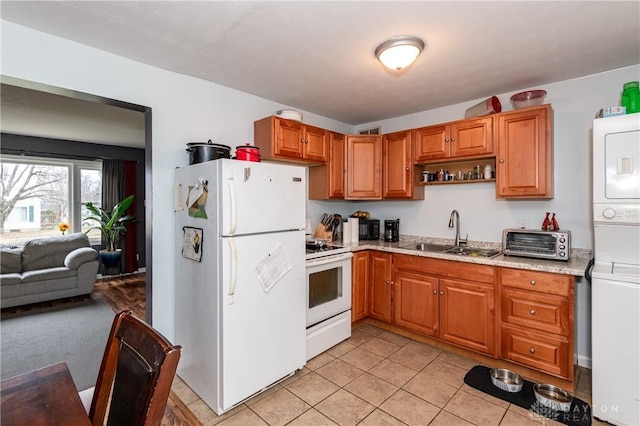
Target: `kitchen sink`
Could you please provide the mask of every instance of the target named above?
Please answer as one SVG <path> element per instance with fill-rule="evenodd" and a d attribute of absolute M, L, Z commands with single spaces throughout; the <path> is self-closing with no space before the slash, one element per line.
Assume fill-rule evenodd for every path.
<path fill-rule="evenodd" d="M 455 248 L 455 246 L 449 245 L 438 244 L 430 243 L 415 243 L 410 245 L 401 247 L 399 248 L 430 252 L 444 252 L 450 249 Z"/>
<path fill-rule="evenodd" d="M 490 249 L 477 248 L 463 247 L 452 247 L 444 251 L 444 253 L 457 255 L 464 256 L 475 257 L 492 258 L 497 256 L 501 254 L 500 250 Z"/>

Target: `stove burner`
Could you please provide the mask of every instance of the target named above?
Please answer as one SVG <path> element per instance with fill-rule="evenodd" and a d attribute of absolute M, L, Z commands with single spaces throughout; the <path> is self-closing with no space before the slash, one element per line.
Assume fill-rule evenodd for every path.
<path fill-rule="evenodd" d="M 327 240 L 319 239 L 308 239 L 310 240 L 306 240 L 306 245 L 307 249 L 313 250 L 325 248 L 329 245 Z"/>
<path fill-rule="evenodd" d="M 347 252 L 351 250 L 341 246 L 330 244 L 325 240 L 321 240 L 323 244 L 308 244 L 309 240 L 308 239 L 306 249 L 306 259 L 309 259 Z"/>

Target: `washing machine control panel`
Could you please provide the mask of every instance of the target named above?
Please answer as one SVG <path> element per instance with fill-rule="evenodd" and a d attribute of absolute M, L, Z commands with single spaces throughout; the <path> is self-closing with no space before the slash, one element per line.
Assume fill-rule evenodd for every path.
<path fill-rule="evenodd" d="M 594 204 L 594 222 L 612 223 L 631 224 L 640 224 L 640 204 L 635 205 L 607 204 Z"/>

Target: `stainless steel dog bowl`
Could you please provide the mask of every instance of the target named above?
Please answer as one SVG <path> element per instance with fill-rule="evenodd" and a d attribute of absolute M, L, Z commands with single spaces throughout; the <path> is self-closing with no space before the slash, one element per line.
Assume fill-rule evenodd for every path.
<path fill-rule="evenodd" d="M 492 382 L 495 386 L 505 391 L 514 393 L 521 391 L 524 382 L 520 375 L 510 370 L 506 369 L 491 369 L 490 374 Z"/>
<path fill-rule="evenodd" d="M 539 383 L 533 385 L 533 388 L 536 399 L 539 403 L 558 411 L 569 412 L 573 397 L 567 391 L 551 384 L 543 384 Z"/>

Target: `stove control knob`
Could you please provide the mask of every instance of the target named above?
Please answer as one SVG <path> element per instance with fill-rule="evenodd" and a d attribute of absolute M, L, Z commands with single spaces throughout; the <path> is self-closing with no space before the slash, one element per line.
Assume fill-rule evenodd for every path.
<path fill-rule="evenodd" d="M 616 212 L 615 209 L 611 208 L 605 208 L 602 212 L 603 217 L 608 219 L 612 219 L 616 216 Z"/>

